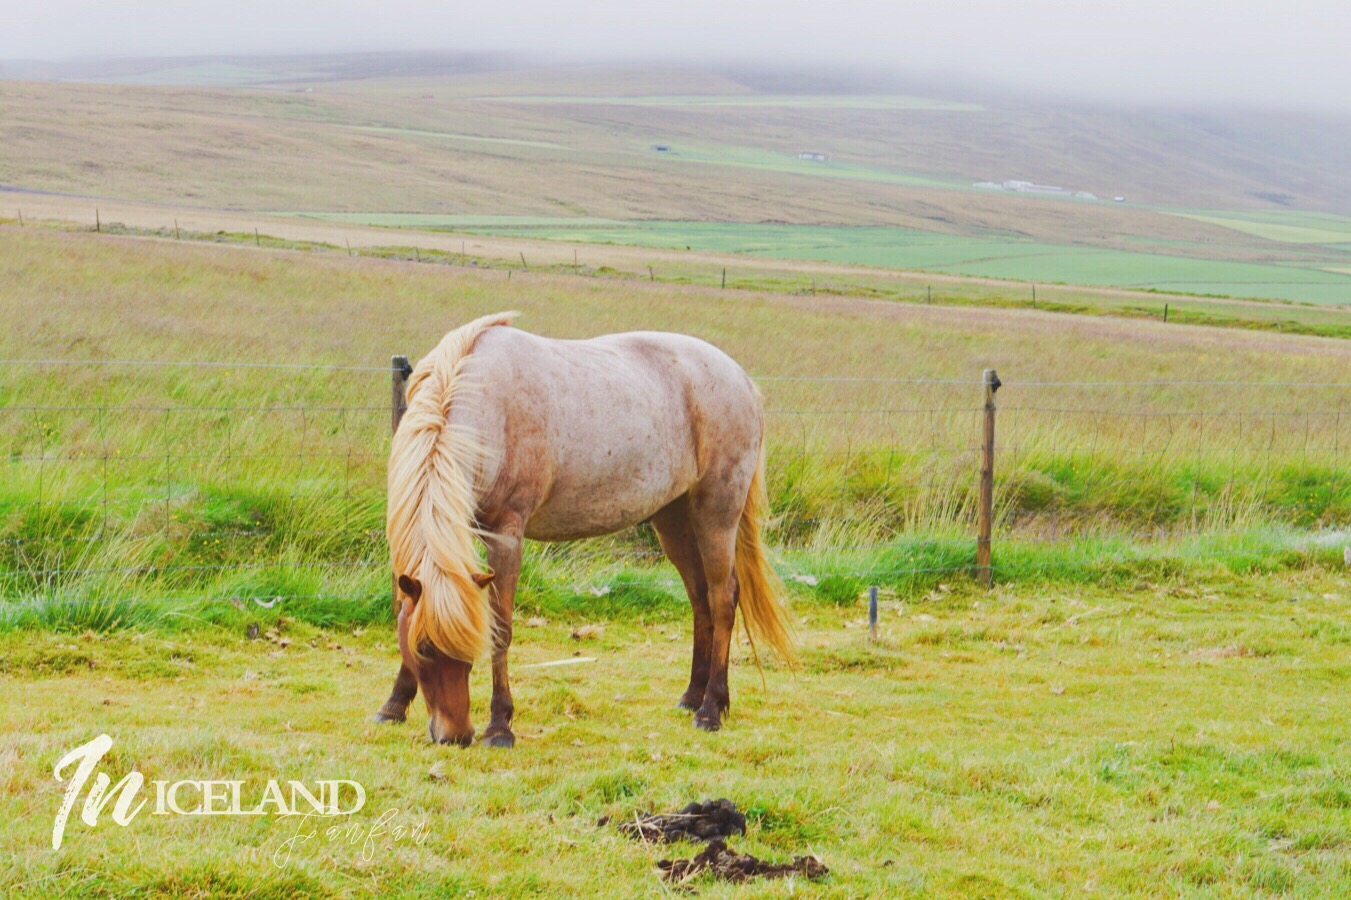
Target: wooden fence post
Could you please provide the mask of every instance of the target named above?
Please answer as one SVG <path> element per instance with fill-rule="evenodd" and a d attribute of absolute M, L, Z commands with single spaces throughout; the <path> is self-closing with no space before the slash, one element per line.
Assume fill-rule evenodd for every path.
<path fill-rule="evenodd" d="M 408 358 L 402 355 L 394 355 L 391 359 L 391 434 L 395 433 L 407 408 L 406 388 L 408 379 L 412 372 L 412 367 Z M 397 579 L 391 572 L 393 610 L 396 620 L 400 609 Z"/>
<path fill-rule="evenodd" d="M 993 515 L 993 480 L 994 472 L 996 393 L 1001 384 L 995 370 L 988 369 L 983 372 L 984 400 L 983 434 L 979 480 L 978 503 L 978 534 L 976 563 L 978 580 L 985 588 L 992 585 L 991 542 Z"/>

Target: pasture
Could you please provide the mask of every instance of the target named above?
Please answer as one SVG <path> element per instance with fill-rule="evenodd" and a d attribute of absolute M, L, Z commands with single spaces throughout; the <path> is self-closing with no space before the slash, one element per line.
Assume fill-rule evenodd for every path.
<path fill-rule="evenodd" d="M 684 684 L 689 618 L 680 610 L 610 618 L 599 638 L 570 639 L 574 624 L 597 621 L 584 604 L 516 633 L 517 747 L 509 753 L 430 746 L 420 702 L 405 725 L 372 727 L 364 719 L 382 699 L 397 661 L 390 630 L 280 623 L 280 643 L 243 636 L 249 621 L 277 628 L 275 611 L 249 610 L 219 627 L 181 619 L 174 629 L 0 634 L 0 807 L 3 892 L 47 896 L 470 896 L 650 895 L 664 893 L 653 862 L 694 855 L 692 846 L 645 846 L 595 822 L 726 795 L 747 812 L 751 826 L 737 848 L 774 861 L 815 852 L 832 870 L 825 882 L 792 886 L 806 896 L 1275 895 L 1339 896 L 1351 889 L 1351 802 L 1343 718 L 1351 579 L 1312 571 L 1267 576 L 1140 580 L 1126 590 L 1089 585 L 919 592 L 885 604 L 878 643 L 868 643 L 858 605 L 795 604 L 805 661 L 796 677 L 771 663 L 763 690 L 744 647 L 737 649 L 729 725 L 715 736 L 695 731 L 672 703 Z M 305 829 L 291 820 L 140 815 L 124 828 L 103 817 L 94 830 L 72 817 L 59 855 L 48 843 L 61 787 L 51 780 L 52 760 L 102 730 L 116 739 L 105 768 L 115 779 L 135 765 L 149 779 L 353 779 L 368 791 L 360 837 L 282 844 Z M 783 896 L 788 884 L 721 885 L 702 877 L 691 885 L 704 897 Z M 367 833 L 389 809 L 404 826 L 425 828 L 424 843 Z M 519 668 L 579 653 L 597 660 L 567 667 Z M 475 676 L 476 717 L 484 718 L 485 680 Z"/>
<path fill-rule="evenodd" d="M 749 814 L 751 832 L 736 847 L 774 861 L 815 852 L 833 873 L 793 891 L 834 895 L 1344 892 L 1351 839 L 1340 712 L 1351 585 L 1340 562 L 1351 505 L 1344 455 L 1351 433 L 1344 374 L 1351 348 L 1337 340 L 1014 309 L 956 307 L 576 276 L 560 268 L 512 270 L 0 225 L 0 360 L 145 360 L 141 366 L 7 365 L 0 403 L 5 454 L 0 709 L 6 892 L 273 895 L 660 893 L 653 861 L 694 851 L 640 845 L 595 822 L 727 795 Z M 766 690 L 738 644 L 727 728 L 706 736 L 671 707 L 687 673 L 688 606 L 644 533 L 531 554 L 517 610 L 517 749 L 504 754 L 430 746 L 420 704 L 404 726 L 368 725 L 397 667 L 381 532 L 391 354 L 416 356 L 456 323 L 502 308 L 522 309 L 521 327 L 565 337 L 636 328 L 683 330 L 718 342 L 760 378 L 770 412 L 771 539 L 804 652 L 799 673 L 766 659 Z M 71 823 L 60 855 L 46 849 L 59 796 L 52 760 L 101 731 L 116 739 L 107 770 L 170 779 L 352 778 L 369 792 L 366 827 L 391 808 L 425 841 L 306 842 L 275 865 L 292 821 L 141 816 L 128 825 Z M 970 565 L 981 369 L 1001 371 L 994 591 L 976 587 Z M 701 879 L 693 885 L 706 896 L 783 894 L 784 883 L 732 887 Z M 863 590 L 882 587 L 878 640 L 868 640 Z M 486 678 L 474 677 L 475 718 L 485 721 Z M 583 655 L 596 662 L 523 669 Z"/>
<path fill-rule="evenodd" d="M 647 327 L 690 332 L 716 341 L 759 377 L 769 410 L 771 539 L 806 594 L 844 600 L 873 582 L 894 588 L 927 587 L 970 570 L 982 397 L 980 371 L 994 366 L 1003 376 L 996 493 L 997 577 L 1009 581 L 1090 580 L 1123 570 L 1329 560 L 1340 552 L 1335 530 L 1351 522 L 1351 481 L 1342 463 L 1351 432 L 1343 374 L 1350 349 L 1336 341 L 1011 310 L 947 308 L 444 266 L 7 228 L 0 241 L 5 277 L 24 288 L 4 297 L 11 322 L 2 359 L 141 359 L 166 365 L 107 367 L 10 365 L 4 389 L 6 594 L 23 602 L 5 609 L 7 621 L 98 622 L 172 614 L 172 605 L 84 603 L 91 598 L 198 599 L 293 596 L 319 620 L 336 615 L 363 622 L 384 614 L 383 481 L 389 423 L 389 356 L 428 347 L 450 326 L 503 307 L 523 310 L 522 327 L 561 337 Z M 545 605 L 611 586 L 604 603 L 620 608 L 673 596 L 654 563 L 652 536 L 539 554 L 532 576 Z M 205 369 L 171 365 L 177 360 L 222 362 Z"/>
<path fill-rule="evenodd" d="M 413 228 L 444 228 L 462 232 L 547 238 L 571 242 L 609 243 L 671 248 L 686 247 L 694 251 L 743 254 L 766 259 L 810 260 L 863 267 L 901 269 L 1023 281 L 1123 287 L 1172 293 L 1283 300 L 1330 306 L 1351 306 L 1351 275 L 1334 267 L 1351 262 L 1345 248 L 1313 255 L 1298 262 L 1261 263 L 1208 259 L 1176 254 L 1178 247 L 1142 241 L 1135 251 L 1050 245 L 1007 234 L 973 237 L 897 228 L 740 223 L 579 220 L 459 216 L 355 214 L 309 214 L 343 221 Z M 1192 216 L 1211 223 L 1240 223 L 1243 230 L 1286 234 L 1299 226 L 1252 223 L 1212 216 Z M 1351 234 L 1318 230 L 1317 235 L 1346 240 Z"/>
<path fill-rule="evenodd" d="M 1221 145 L 1186 118 L 998 104 L 870 91 L 855 95 L 776 87 L 767 75 L 641 70 L 454 71 L 414 77 L 367 62 L 272 60 L 251 68 L 220 60 L 148 70 L 108 71 L 104 84 L 7 83 L 0 97 L 0 116 L 9 126 L 0 149 L 0 185 L 114 201 L 144 201 L 177 211 L 301 211 L 377 217 L 412 215 L 482 223 L 485 217 L 512 216 L 535 237 L 574 235 L 662 248 L 696 246 L 723 252 L 758 253 L 771 238 L 774 258 L 897 267 L 974 276 L 1347 305 L 1348 293 L 1344 175 L 1326 166 L 1343 136 L 1334 123 L 1234 121 Z M 1100 202 L 972 189 L 972 183 L 1022 178 L 1130 201 Z M 1275 126 L 1292 145 L 1324 145 L 1325 153 L 1274 164 L 1250 145 Z M 554 234 L 533 229 L 539 219 L 565 219 Z M 603 233 L 589 228 L 594 219 L 624 223 Z M 1065 152 L 1065 134 L 1076 134 L 1076 152 Z M 823 161 L 799 159 L 801 152 L 822 152 Z"/>

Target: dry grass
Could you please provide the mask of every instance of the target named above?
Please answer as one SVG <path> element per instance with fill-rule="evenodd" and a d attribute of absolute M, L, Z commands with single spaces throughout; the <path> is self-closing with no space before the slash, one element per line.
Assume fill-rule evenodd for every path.
<path fill-rule="evenodd" d="M 296 595 L 361 597 L 382 608 L 380 529 L 388 419 L 387 359 L 396 352 L 415 357 L 450 328 L 488 312 L 521 308 L 523 328 L 564 338 L 643 328 L 688 332 L 713 340 L 760 377 L 770 411 L 773 542 L 810 554 L 797 563 L 816 573 L 858 573 L 820 585 L 829 598 L 865 579 L 908 584 L 916 569 L 931 581 L 969 563 L 983 368 L 1001 372 L 997 499 L 1003 572 L 1068 575 L 1049 539 L 1090 536 L 1134 541 L 1177 532 L 1229 537 L 1270 526 L 1333 530 L 1351 519 L 1351 485 L 1340 462 L 1351 435 L 1347 388 L 1286 385 L 1342 381 L 1351 347 L 1346 342 L 1023 311 L 936 307 L 457 267 L 12 228 L 0 230 L 0 273 L 13 288 L 0 296 L 0 315 L 15 324 L 0 341 L 0 359 L 196 360 L 372 367 L 370 371 L 9 366 L 0 425 L 6 448 L 6 591 L 10 596 L 61 599 L 193 592 L 210 597 Z M 548 557 L 540 583 L 595 584 L 630 578 L 629 563 L 650 562 L 656 546 L 641 535 L 582 553 Z M 1223 547 L 1244 564 L 1290 558 L 1286 539 L 1250 545 Z M 1124 546 L 1110 541 L 1069 556 L 1118 560 Z M 1187 546 L 1179 555 L 1206 560 L 1216 546 Z"/>

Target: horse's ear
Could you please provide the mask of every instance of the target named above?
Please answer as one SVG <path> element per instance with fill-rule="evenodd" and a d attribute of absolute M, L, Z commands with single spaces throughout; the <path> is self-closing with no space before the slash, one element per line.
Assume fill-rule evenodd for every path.
<path fill-rule="evenodd" d="M 401 591 L 416 604 L 422 595 L 422 586 L 420 582 L 406 575 L 401 575 L 398 579 L 398 585 Z"/>
<path fill-rule="evenodd" d="M 495 572 L 491 570 L 479 573 L 473 573 L 471 577 L 477 586 L 482 589 L 491 584 L 495 577 Z"/>

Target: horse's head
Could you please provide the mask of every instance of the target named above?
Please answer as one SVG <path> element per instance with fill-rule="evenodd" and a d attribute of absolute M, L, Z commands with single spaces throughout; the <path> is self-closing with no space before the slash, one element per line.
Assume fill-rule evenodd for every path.
<path fill-rule="evenodd" d="M 423 592 L 421 582 L 404 574 L 397 578 L 401 597 L 398 625 L 399 646 L 404 663 L 415 675 L 429 713 L 428 731 L 433 742 L 469 746 L 475 733 L 470 718 L 469 678 L 473 663 L 448 656 L 425 639 L 418 647 L 411 646 L 409 625 Z M 474 575 L 474 582 L 483 588 L 491 581 L 492 573 Z"/>

